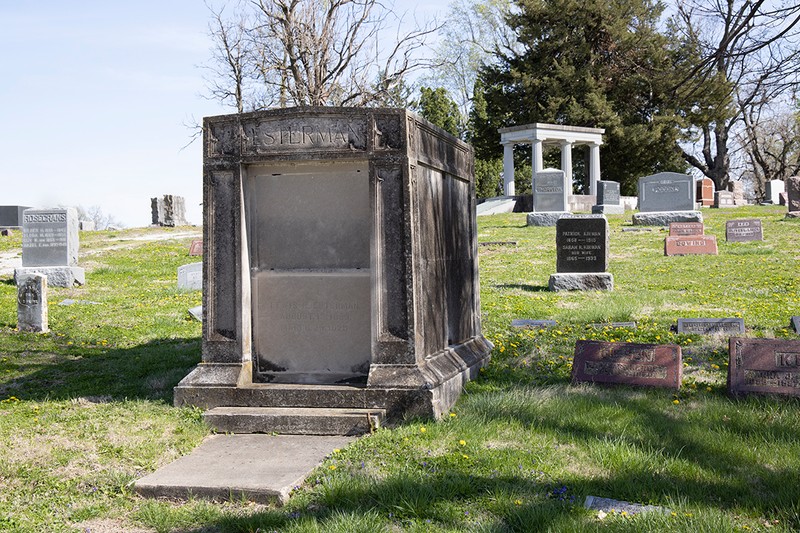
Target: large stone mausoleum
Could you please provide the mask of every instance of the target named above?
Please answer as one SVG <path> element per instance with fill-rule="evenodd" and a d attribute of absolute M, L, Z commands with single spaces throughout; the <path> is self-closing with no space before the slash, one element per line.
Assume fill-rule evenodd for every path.
<path fill-rule="evenodd" d="M 452 406 L 466 381 L 487 363 L 492 345 L 481 334 L 479 303 L 473 157 L 471 147 L 405 110 L 326 108 L 287 109 L 205 118 L 204 123 L 204 181 L 203 324 L 202 361 L 175 389 L 175 403 L 210 408 L 207 419 L 227 431 L 246 429 L 254 408 L 336 408 L 378 410 L 390 417 L 405 414 L 439 416 Z M 213 416 L 214 408 L 226 408 L 226 416 L 246 407 L 249 417 L 226 425 Z"/>

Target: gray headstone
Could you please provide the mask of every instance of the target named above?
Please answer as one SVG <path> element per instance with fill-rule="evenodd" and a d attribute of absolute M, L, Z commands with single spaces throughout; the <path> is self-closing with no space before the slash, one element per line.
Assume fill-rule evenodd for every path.
<path fill-rule="evenodd" d="M 189 315 L 194 319 L 200 322 L 202 322 L 202 314 L 203 308 L 201 304 L 200 306 L 196 306 L 189 309 L 188 310 Z"/>
<path fill-rule="evenodd" d="M 620 185 L 618 182 L 601 180 L 597 182 L 597 205 L 620 205 Z"/>
<path fill-rule="evenodd" d="M 714 206 L 712 207 L 719 208 L 736 207 L 735 196 L 733 192 L 725 191 L 716 191 L 714 195 Z"/>
<path fill-rule="evenodd" d="M 562 212 L 569 211 L 568 195 L 569 193 L 564 171 L 556 169 L 545 169 L 535 173 L 533 180 L 533 212 Z"/>
<path fill-rule="evenodd" d="M 0 206 L 0 227 L 21 227 L 22 225 L 23 212 L 31 207 L 25 206 Z"/>
<path fill-rule="evenodd" d="M 72 266 L 77 265 L 79 244 L 77 212 L 72 208 L 60 209 L 28 209 L 23 212 L 22 263 L 24 267 L 53 266 Z"/>
<path fill-rule="evenodd" d="M 49 330 L 48 325 L 47 276 L 34 273 L 20 275 L 17 279 L 18 329 L 22 331 L 45 332 Z"/>
<path fill-rule="evenodd" d="M 79 223 L 79 229 L 82 231 L 95 231 L 96 229 L 96 224 L 94 221 L 88 220 L 80 220 Z"/>
<path fill-rule="evenodd" d="M 677 329 L 678 333 L 711 334 L 741 334 L 745 332 L 744 320 L 741 318 L 688 318 L 684 319 L 678 319 L 677 324 Z"/>
<path fill-rule="evenodd" d="M 608 257 L 609 237 L 608 222 L 604 216 L 573 216 L 559 219 L 556 226 L 557 273 L 587 273 L 606 272 L 608 267 Z"/>
<path fill-rule="evenodd" d="M 694 178 L 689 175 L 671 172 L 664 172 L 640 178 L 638 184 L 639 211 L 646 212 L 691 211 L 695 209 L 695 189 Z"/>
<path fill-rule="evenodd" d="M 670 513 L 670 509 L 658 506 L 646 505 L 590 495 L 586 497 L 584 504 L 584 508 L 593 510 L 602 511 L 606 513 L 625 513 L 628 515 L 634 515 L 645 512 L 656 512 L 664 514 Z"/>
<path fill-rule="evenodd" d="M 588 324 L 588 328 L 589 327 L 596 329 L 610 328 L 614 329 L 621 328 L 636 329 L 637 327 L 636 322 L 610 322 L 608 323 L 594 323 Z"/>
<path fill-rule="evenodd" d="M 795 333 L 800 334 L 800 316 L 792 316 L 791 318 L 791 322 Z"/>
<path fill-rule="evenodd" d="M 177 270 L 178 282 L 178 288 L 184 290 L 202 290 L 203 271 L 202 270 L 203 262 L 198 262 L 180 266 Z"/>
<path fill-rule="evenodd" d="M 786 182 L 787 203 L 788 211 L 792 213 L 800 212 L 800 176 L 795 176 L 787 179 Z"/>

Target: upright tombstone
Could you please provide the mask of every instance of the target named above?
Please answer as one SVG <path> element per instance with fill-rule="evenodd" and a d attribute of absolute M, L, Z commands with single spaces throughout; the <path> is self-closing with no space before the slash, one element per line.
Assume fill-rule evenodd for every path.
<path fill-rule="evenodd" d="M 728 184 L 728 191 L 733 194 L 733 201 L 735 206 L 747 205 L 744 194 L 744 187 L 742 181 L 730 181 Z"/>
<path fill-rule="evenodd" d="M 760 219 L 737 219 L 726 221 L 726 241 L 736 242 L 759 241 L 763 240 L 763 233 L 762 224 Z"/>
<path fill-rule="evenodd" d="M 202 290 L 202 262 L 197 262 L 179 266 L 177 270 L 178 285 L 178 289 L 183 290 Z"/>
<path fill-rule="evenodd" d="M 800 176 L 787 178 L 786 184 L 787 188 L 786 192 L 787 196 L 787 205 L 788 209 L 787 218 L 800 218 Z"/>
<path fill-rule="evenodd" d="M 617 182 L 601 180 L 597 182 L 597 204 L 592 207 L 592 214 L 623 214 L 625 210 L 624 206 L 620 202 L 620 184 Z"/>
<path fill-rule="evenodd" d="M 729 191 L 716 191 L 714 197 L 714 208 L 726 208 L 735 207 L 742 204 L 737 204 L 734 193 Z"/>
<path fill-rule="evenodd" d="M 203 335 L 201 363 L 175 387 L 175 404 L 209 408 L 207 420 L 218 421 L 219 408 L 239 419 L 239 432 L 254 408 L 291 407 L 296 417 L 306 408 L 369 409 L 393 418 L 404 414 L 441 417 L 458 398 L 462 385 L 488 363 L 492 345 L 481 333 L 478 281 L 473 156 L 471 147 L 406 110 L 326 107 L 285 109 L 212 117 L 204 119 L 204 164 Z"/>
<path fill-rule="evenodd" d="M 18 315 L 17 326 L 20 331 L 39 332 L 45 332 L 49 330 L 48 325 L 47 276 L 36 273 L 25 273 L 17 276 L 17 317 Z"/>
<path fill-rule="evenodd" d="M 672 222 L 703 222 L 702 214 L 695 210 L 695 189 L 694 178 L 686 174 L 664 172 L 640 178 L 638 184 L 638 203 L 640 212 L 633 215 L 633 225 L 656 225 L 665 226 Z"/>
<path fill-rule="evenodd" d="M 535 173 L 533 180 L 533 211 L 527 215 L 527 226 L 554 226 L 560 218 L 570 215 L 568 198 L 572 183 L 568 183 L 564 171 L 556 169 L 548 168 Z"/>
<path fill-rule="evenodd" d="M 785 184 L 783 180 L 771 180 L 766 182 L 766 201 L 775 205 L 780 205 L 780 195 L 785 192 Z"/>
<path fill-rule="evenodd" d="M 19 228 L 22 226 L 23 212 L 31 207 L 25 206 L 15 206 L 0 206 L 0 228 Z"/>
<path fill-rule="evenodd" d="M 151 198 L 151 203 L 152 225 L 171 227 L 189 225 L 185 217 L 185 201 L 182 196 L 168 195 L 158 198 Z"/>
<path fill-rule="evenodd" d="M 557 273 L 550 276 L 549 289 L 554 291 L 569 290 L 613 290 L 613 275 L 607 272 L 608 264 L 609 234 L 608 223 L 604 215 L 586 215 L 582 216 L 572 216 L 559 219 L 556 226 Z"/>
<path fill-rule="evenodd" d="M 714 181 L 708 178 L 704 178 L 696 181 L 696 199 L 698 204 L 702 207 L 711 207 L 714 203 Z"/>
<path fill-rule="evenodd" d="M 76 284 L 81 285 L 85 283 L 85 270 L 78 266 L 79 235 L 77 214 L 75 208 L 55 208 L 53 209 L 26 209 L 23 214 L 22 257 L 22 267 L 15 269 L 15 279 L 24 274 L 38 273 L 46 275 L 50 286 L 71 287 Z"/>

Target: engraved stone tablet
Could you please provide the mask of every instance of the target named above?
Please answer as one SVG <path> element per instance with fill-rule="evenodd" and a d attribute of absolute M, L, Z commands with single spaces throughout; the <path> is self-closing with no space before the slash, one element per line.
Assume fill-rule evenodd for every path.
<path fill-rule="evenodd" d="M 717 208 L 736 207 L 735 195 L 733 192 L 725 191 L 716 191 L 714 198 L 714 203 L 713 207 Z"/>
<path fill-rule="evenodd" d="M 730 220 L 726 221 L 726 240 L 734 242 L 759 241 L 763 240 L 762 224 L 760 219 L 738 219 L 736 220 Z"/>
<path fill-rule="evenodd" d="M 638 186 L 639 210 L 643 212 L 678 211 L 690 211 L 695 209 L 695 188 L 693 176 L 671 172 L 663 172 L 653 175 L 644 177 L 639 179 Z"/>
<path fill-rule="evenodd" d="M 47 276 L 34 273 L 29 273 L 17 276 L 17 286 L 18 322 L 17 326 L 20 331 L 43 332 L 48 332 Z"/>
<path fill-rule="evenodd" d="M 620 205 L 620 184 L 617 182 L 601 180 L 597 182 L 597 205 Z"/>
<path fill-rule="evenodd" d="M 680 318 L 677 322 L 677 327 L 678 333 L 709 335 L 718 334 L 742 334 L 746 331 L 743 318 Z"/>
<path fill-rule="evenodd" d="M 669 225 L 669 236 L 679 236 L 700 235 L 704 235 L 704 224 L 699 222 L 671 222 Z"/>
<path fill-rule="evenodd" d="M 787 206 L 790 213 L 796 212 L 800 212 L 800 176 L 795 176 L 787 179 L 786 182 Z"/>
<path fill-rule="evenodd" d="M 576 216 L 561 218 L 556 223 L 557 273 L 581 273 L 604 272 L 608 269 L 608 248 L 609 238 L 608 223 L 604 216 Z"/>
<path fill-rule="evenodd" d="M 23 236 L 22 241 L 23 267 L 50 266 L 77 266 L 79 241 L 77 212 L 72 207 L 61 209 L 26 209 L 23 214 Z"/>
<path fill-rule="evenodd" d="M 203 256 L 203 243 L 202 239 L 195 239 L 191 241 L 189 252 L 189 256 Z"/>
<path fill-rule="evenodd" d="M 578 340 L 576 344 L 572 370 L 572 383 L 587 382 L 673 388 L 680 388 L 682 377 L 682 367 L 681 348 L 677 345 L 666 345 Z"/>
<path fill-rule="evenodd" d="M 749 393 L 764 393 L 800 396 L 800 341 L 756 338 L 746 338 L 732 337 L 729 341 L 728 391 L 734 395 Z"/>
<path fill-rule="evenodd" d="M 612 328 L 613 329 L 620 328 L 637 329 L 637 323 L 632 321 L 630 322 L 620 322 L 598 323 L 594 323 L 588 324 L 588 328 L 589 327 L 596 329 Z"/>
<path fill-rule="evenodd" d="M 608 513 L 625 513 L 628 515 L 633 515 L 646 512 L 656 512 L 664 514 L 670 513 L 670 509 L 658 506 L 647 505 L 589 495 L 585 498 L 584 507 L 587 509 L 602 511 Z"/>
<path fill-rule="evenodd" d="M 717 255 L 718 251 L 716 237 L 711 235 L 707 235 L 697 236 L 665 237 L 665 255 L 669 256 L 698 254 L 702 255 L 704 254 Z"/>
<path fill-rule="evenodd" d="M 555 169 L 545 169 L 536 173 L 533 179 L 533 208 L 534 212 L 561 212 L 568 211 L 568 190 L 566 186 L 565 175 L 563 171 Z"/>
<path fill-rule="evenodd" d="M 178 282 L 178 288 L 184 290 L 202 290 L 202 279 L 203 274 L 202 269 L 202 262 L 198 262 L 180 266 L 177 270 Z"/>
<path fill-rule="evenodd" d="M 513 319 L 511 325 L 513 327 L 521 328 L 538 329 L 543 329 L 557 326 L 557 322 L 554 320 L 543 320 L 521 319 Z"/>

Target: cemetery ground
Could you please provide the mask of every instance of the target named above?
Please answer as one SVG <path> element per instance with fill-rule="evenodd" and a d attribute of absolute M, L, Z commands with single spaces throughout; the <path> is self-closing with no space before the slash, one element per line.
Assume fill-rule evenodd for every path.
<path fill-rule="evenodd" d="M 140 498 L 132 492 L 131 482 L 193 449 L 209 432 L 196 408 L 172 408 L 172 388 L 200 360 L 200 323 L 192 320 L 186 310 L 201 303 L 200 291 L 180 292 L 176 287 L 176 268 L 189 262 L 187 227 L 81 233 L 81 266 L 86 268 L 87 285 L 72 289 L 50 288 L 50 333 L 16 332 L 16 289 L 10 274 L 0 278 L 0 531 L 348 531 L 795 531 L 800 529 L 800 400 L 781 397 L 730 398 L 726 394 L 727 343 L 724 337 L 678 334 L 670 330 L 679 317 L 743 317 L 750 337 L 799 338 L 789 326 L 789 318 L 800 313 L 800 220 L 784 220 L 784 206 L 704 210 L 706 233 L 719 237 L 719 255 L 664 257 L 664 231 L 621 231 L 630 224 L 630 215 L 610 215 L 610 271 L 616 279 L 614 292 L 548 292 L 548 278 L 555 270 L 555 227 L 526 227 L 524 213 L 479 217 L 479 242 L 499 243 L 479 247 L 483 329 L 495 346 L 491 362 L 443 420 L 407 420 L 390 429 L 381 429 L 333 453 L 282 508 L 237 501 L 223 503 L 158 501 Z M 684 356 L 684 385 L 679 391 L 569 384 L 571 357 L 578 338 L 681 344 Z M 664 507 L 665 513 L 628 514 L 587 510 L 581 506 L 587 494 Z M 724 241 L 725 219 L 762 218 L 764 241 L 737 243 Z M 514 318 L 555 319 L 556 327 L 538 330 L 512 329 Z M 20 250 L 20 233 L 0 239 L 0 253 Z M 636 328 L 589 327 L 591 323 L 636 321 Z"/>

